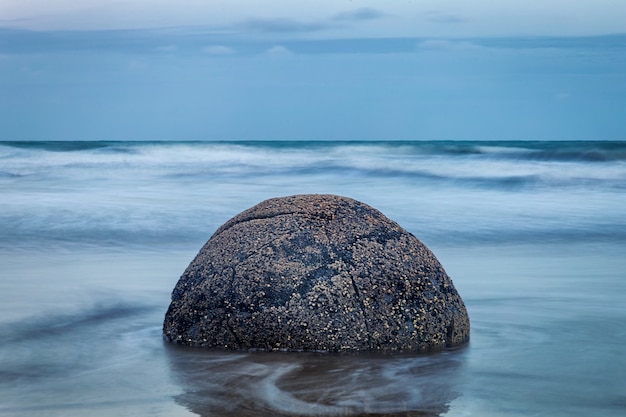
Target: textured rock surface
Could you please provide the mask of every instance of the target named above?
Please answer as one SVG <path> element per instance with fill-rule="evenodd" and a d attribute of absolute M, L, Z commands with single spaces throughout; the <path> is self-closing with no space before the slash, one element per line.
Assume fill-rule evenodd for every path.
<path fill-rule="evenodd" d="M 469 319 L 463 302 L 446 273 L 431 251 L 416 238 L 372 207 L 351 199 L 332 195 L 298 195 L 267 200 L 239 214 L 219 228 L 184 272 L 172 293 L 172 301 L 165 318 L 164 335 L 168 340 L 186 345 L 238 349 L 359 351 L 428 351 L 461 344 L 469 339 Z"/>

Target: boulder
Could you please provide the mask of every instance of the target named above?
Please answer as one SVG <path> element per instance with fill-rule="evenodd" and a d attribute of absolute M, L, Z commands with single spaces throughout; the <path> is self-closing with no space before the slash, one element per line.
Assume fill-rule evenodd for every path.
<path fill-rule="evenodd" d="M 469 339 L 470 324 L 465 306 L 453 283 L 431 251 L 413 235 L 372 207 L 352 199 L 333 195 L 296 195 L 266 200 L 234 217 L 219 228 L 203 247 L 184 272 L 173 291 L 171 303 L 165 317 L 163 332 L 167 340 L 184 345 L 243 350 L 331 351 L 401 351 L 424 352 L 460 345 Z"/>

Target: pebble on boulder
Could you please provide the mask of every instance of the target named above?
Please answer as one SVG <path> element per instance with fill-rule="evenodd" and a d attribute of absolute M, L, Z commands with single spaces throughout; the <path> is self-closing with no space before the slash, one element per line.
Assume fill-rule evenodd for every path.
<path fill-rule="evenodd" d="M 218 229 L 187 268 L 173 290 L 171 303 L 165 317 L 163 332 L 167 340 L 185 345 L 243 350 L 332 351 L 428 352 L 462 344 L 469 339 L 470 324 L 465 306 L 453 283 L 431 251 L 414 236 L 370 206 L 352 199 L 333 195 L 296 195 L 266 200 L 234 217 Z"/>

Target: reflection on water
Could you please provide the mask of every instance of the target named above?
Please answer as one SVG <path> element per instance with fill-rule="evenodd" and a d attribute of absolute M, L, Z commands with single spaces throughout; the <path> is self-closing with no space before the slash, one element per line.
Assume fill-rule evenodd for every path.
<path fill-rule="evenodd" d="M 233 416 L 363 416 L 367 415 L 386 416 L 436 416 L 447 411 L 449 403 L 457 396 L 454 389 L 459 369 L 462 364 L 462 350 L 454 350 L 426 356 L 387 356 L 310 353 L 231 353 L 182 347 L 168 344 L 166 348 L 173 378 L 180 385 L 184 392 L 175 398 L 178 403 L 194 413 L 204 417 Z"/>

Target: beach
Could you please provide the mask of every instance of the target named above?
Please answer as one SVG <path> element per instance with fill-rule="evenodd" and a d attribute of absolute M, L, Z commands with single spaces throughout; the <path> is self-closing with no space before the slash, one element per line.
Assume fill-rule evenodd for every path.
<path fill-rule="evenodd" d="M 0 328 L 0 415 L 13 416 L 228 416 L 394 415 L 399 416 L 622 416 L 626 411 L 626 363 L 622 351 L 626 341 L 626 211 L 626 144 L 619 142 L 463 142 L 0 142 Z M 348 196 L 375 207 L 420 239 L 435 253 L 464 300 L 471 320 L 471 339 L 466 346 L 426 355 L 342 355 L 325 352 L 226 352 L 187 348 L 166 343 L 161 336 L 163 319 L 175 283 L 205 242 L 223 222 L 266 198 L 302 193 L 328 193 Z"/>

